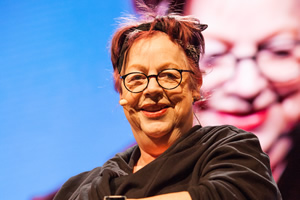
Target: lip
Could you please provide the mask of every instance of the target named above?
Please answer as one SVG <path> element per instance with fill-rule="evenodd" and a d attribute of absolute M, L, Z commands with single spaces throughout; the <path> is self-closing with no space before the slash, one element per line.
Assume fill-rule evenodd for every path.
<path fill-rule="evenodd" d="M 229 124 L 235 126 L 239 128 L 247 131 L 251 131 L 257 128 L 263 124 L 267 117 L 267 109 L 265 109 L 259 111 L 247 114 L 242 114 L 244 115 L 233 113 L 220 112 L 218 113 L 219 117 L 219 120 L 225 124 Z"/>
<path fill-rule="evenodd" d="M 157 118 L 161 117 L 166 113 L 168 108 L 170 107 L 164 104 L 148 104 L 143 106 L 142 105 L 141 111 L 146 117 L 150 118 L 154 119 L 152 118 Z"/>

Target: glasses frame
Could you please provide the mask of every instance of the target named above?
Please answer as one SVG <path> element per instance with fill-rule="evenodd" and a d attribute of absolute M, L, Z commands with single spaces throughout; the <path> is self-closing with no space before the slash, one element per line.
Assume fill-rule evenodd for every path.
<path fill-rule="evenodd" d="M 264 73 L 262 67 L 263 67 L 258 61 L 260 57 L 260 56 L 263 52 L 264 51 L 270 51 L 270 49 L 266 48 L 263 47 L 266 45 L 261 45 L 260 47 L 259 45 L 255 54 L 251 56 L 239 57 L 237 56 L 233 53 L 229 51 L 224 52 L 219 54 L 219 55 L 224 56 L 231 56 L 234 64 L 233 67 L 236 68 L 238 64 L 239 63 L 245 60 L 251 60 L 255 62 L 257 66 L 260 71 L 264 76 L 265 77 L 272 82 L 278 82 L 273 80 L 269 76 Z M 293 54 L 297 47 L 298 48 L 299 48 L 300 42 L 299 38 L 291 41 L 291 42 L 293 46 L 290 50 Z M 201 62 L 205 64 L 202 65 L 206 66 L 210 66 L 209 61 L 209 59 L 215 57 L 213 56 L 207 55 L 206 57 L 205 55 Z M 294 55 L 290 55 L 290 57 L 295 59 L 296 63 L 298 57 Z M 298 65 L 300 68 L 300 64 L 298 61 Z"/>
<path fill-rule="evenodd" d="M 138 93 L 142 92 L 148 87 L 150 80 L 150 78 L 155 77 L 157 84 L 162 88 L 167 90 L 171 90 L 176 88 L 181 84 L 182 80 L 182 72 L 189 72 L 193 74 L 195 73 L 191 70 L 187 70 L 172 68 L 167 68 L 169 69 L 165 69 L 158 72 L 158 74 L 146 75 L 145 73 L 139 72 L 131 72 L 122 76 L 119 77 L 122 79 L 123 79 L 123 84 L 124 86 L 129 92 L 134 93 Z M 175 87 L 169 88 L 164 87 L 159 83 L 158 76 L 163 72 L 167 70 L 175 70 L 179 72 L 180 74 L 180 79 L 179 83 Z M 132 75 L 130 74 L 140 74 L 144 75 L 147 79 L 147 83 L 144 88 L 140 91 L 136 92 L 134 92 L 127 88 L 126 83 L 125 85 L 125 80 L 128 75 Z"/>

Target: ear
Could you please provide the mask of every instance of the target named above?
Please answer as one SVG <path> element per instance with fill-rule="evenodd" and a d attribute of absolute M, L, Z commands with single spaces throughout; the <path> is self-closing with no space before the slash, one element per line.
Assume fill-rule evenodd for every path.
<path fill-rule="evenodd" d="M 200 90 L 202 85 L 202 80 L 201 78 L 201 82 L 198 83 L 196 89 L 195 87 L 192 91 L 193 102 L 201 100 L 201 94 Z"/>
<path fill-rule="evenodd" d="M 193 103 L 200 100 L 201 99 L 200 90 L 196 92 L 195 89 L 192 93 L 193 101 Z"/>

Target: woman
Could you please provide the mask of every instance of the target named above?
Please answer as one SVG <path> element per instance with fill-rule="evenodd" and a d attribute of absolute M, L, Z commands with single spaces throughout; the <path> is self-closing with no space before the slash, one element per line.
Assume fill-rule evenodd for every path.
<path fill-rule="evenodd" d="M 156 8 L 157 12 L 168 12 L 168 7 L 173 10 L 180 11 L 184 15 L 191 15 L 196 16 L 210 25 L 209 29 L 204 32 L 207 47 L 205 56 L 201 59 L 202 69 L 208 73 L 203 79 L 204 83 L 202 90 L 209 94 L 204 107 L 203 102 L 194 104 L 194 110 L 202 125 L 206 126 L 228 124 L 233 125 L 242 129 L 256 134 L 259 139 L 262 148 L 269 156 L 273 176 L 281 192 L 283 199 L 288 200 L 298 200 L 300 196 L 300 108 L 299 104 L 300 98 L 300 0 L 259 0 L 255 1 L 227 0 L 173 0 L 168 3 L 164 0 L 143 0 L 148 4 Z M 134 0 L 135 5 L 141 0 Z"/>
<path fill-rule="evenodd" d="M 172 15 L 162 17 L 154 17 L 145 21 L 123 26 L 113 35 L 111 56 L 114 69 L 115 87 L 120 94 L 120 103 L 131 126 L 137 145 L 107 161 L 103 166 L 73 177 L 66 182 L 56 196 L 55 200 L 70 199 L 102 199 L 107 195 L 123 195 L 130 199 L 171 200 L 222 199 L 282 199 L 272 176 L 267 155 L 262 152 L 257 137 L 254 135 L 231 126 L 205 127 L 198 125 L 193 127 L 192 103 L 200 99 L 200 88 L 202 84 L 201 72 L 198 65 L 199 57 L 203 54 L 204 42 L 201 32 L 205 29 L 207 25 L 201 25 L 197 19 Z"/>

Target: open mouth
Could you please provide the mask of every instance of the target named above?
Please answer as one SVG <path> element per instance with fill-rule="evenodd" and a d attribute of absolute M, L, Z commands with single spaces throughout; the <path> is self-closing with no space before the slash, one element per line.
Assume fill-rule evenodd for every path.
<path fill-rule="evenodd" d="M 142 113 L 146 116 L 150 118 L 157 118 L 162 116 L 166 113 L 168 108 L 170 107 L 166 105 L 158 105 L 154 104 L 156 105 L 146 105 L 141 108 Z"/>
<path fill-rule="evenodd" d="M 220 112 L 219 115 L 220 121 L 227 124 L 233 125 L 244 130 L 249 131 L 250 131 L 262 125 L 267 117 L 267 109 L 259 111 L 250 113 L 232 113 Z"/>

